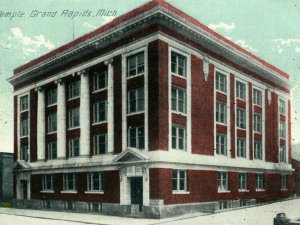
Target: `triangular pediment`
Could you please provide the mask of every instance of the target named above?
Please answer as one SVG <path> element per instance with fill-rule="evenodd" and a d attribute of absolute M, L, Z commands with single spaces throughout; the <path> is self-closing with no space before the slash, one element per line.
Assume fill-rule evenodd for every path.
<path fill-rule="evenodd" d="M 14 162 L 12 169 L 16 171 L 16 170 L 20 170 L 29 169 L 30 167 L 30 165 L 24 160 L 18 160 Z"/>
<path fill-rule="evenodd" d="M 125 150 L 118 155 L 113 159 L 113 163 L 123 163 L 138 162 L 149 161 L 149 157 L 144 153 L 143 154 L 142 150 L 137 149 L 133 148 L 126 148 Z"/>

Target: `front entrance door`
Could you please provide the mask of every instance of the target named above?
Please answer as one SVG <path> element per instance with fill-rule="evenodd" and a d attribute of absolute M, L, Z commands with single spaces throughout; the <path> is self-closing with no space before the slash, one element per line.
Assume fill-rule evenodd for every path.
<path fill-rule="evenodd" d="M 27 186 L 27 180 L 21 180 L 21 185 L 22 199 L 28 199 L 28 194 L 27 196 L 28 191 Z"/>
<path fill-rule="evenodd" d="M 131 204 L 137 204 L 139 205 L 139 209 L 140 213 L 142 211 L 143 201 L 143 178 L 141 177 L 132 177 L 131 180 Z"/>

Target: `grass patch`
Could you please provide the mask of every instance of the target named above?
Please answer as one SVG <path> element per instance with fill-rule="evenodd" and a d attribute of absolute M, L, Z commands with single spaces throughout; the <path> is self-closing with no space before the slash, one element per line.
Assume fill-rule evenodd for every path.
<path fill-rule="evenodd" d="M 5 208 L 11 208 L 12 207 L 12 203 L 10 202 L 0 202 L 0 207 Z"/>

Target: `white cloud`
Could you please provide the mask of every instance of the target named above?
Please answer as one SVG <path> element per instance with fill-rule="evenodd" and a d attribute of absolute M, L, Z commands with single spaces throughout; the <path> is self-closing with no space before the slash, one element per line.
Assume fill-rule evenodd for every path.
<path fill-rule="evenodd" d="M 91 23 L 85 22 L 84 21 L 83 26 L 88 28 L 92 28 L 93 30 L 97 28 L 98 27 L 90 24 Z"/>
<path fill-rule="evenodd" d="M 220 22 L 217 24 L 209 24 L 208 27 L 213 30 L 224 30 L 228 32 L 230 32 L 235 29 L 235 25 L 234 23 L 228 24 L 221 21 L 222 22 Z"/>
<path fill-rule="evenodd" d="M 300 53 L 300 47 L 296 47 L 295 50 L 295 52 Z"/>
<path fill-rule="evenodd" d="M 294 49 L 296 53 L 300 53 L 300 39 L 294 38 L 289 38 L 281 39 L 283 38 L 280 38 L 276 39 L 272 39 L 273 42 L 277 44 L 277 52 L 281 54 L 286 48 L 292 48 Z"/>
<path fill-rule="evenodd" d="M 102 25 L 103 25 L 112 21 L 115 17 L 116 16 L 103 16 L 105 17 L 101 17 L 103 18 Z"/>
<path fill-rule="evenodd" d="M 247 44 L 245 40 L 238 40 L 233 42 L 235 42 L 235 43 L 239 45 L 243 48 L 252 52 L 256 52 L 259 51 Z"/>
<path fill-rule="evenodd" d="M 21 44 L 20 48 L 21 48 L 24 55 L 28 56 L 33 54 L 37 55 L 37 50 L 41 48 L 46 48 L 47 50 L 51 50 L 55 48 L 55 45 L 48 40 L 46 40 L 45 36 L 42 34 L 35 36 L 32 38 L 24 35 L 22 31 L 19 27 L 14 27 L 10 29 L 13 35 L 13 38 L 19 42 L 19 44 Z"/>

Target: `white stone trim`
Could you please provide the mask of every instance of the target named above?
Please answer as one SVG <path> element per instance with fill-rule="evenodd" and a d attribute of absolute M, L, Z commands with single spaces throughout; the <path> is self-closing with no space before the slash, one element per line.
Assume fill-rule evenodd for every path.
<path fill-rule="evenodd" d="M 66 122 L 66 85 L 64 81 L 59 80 L 57 83 L 57 157 L 62 159 L 66 158 L 66 140 L 66 131 L 67 127 Z"/>
<path fill-rule="evenodd" d="M 40 89 L 39 87 L 37 91 L 38 95 L 37 112 L 37 159 L 40 160 L 45 160 L 45 156 L 46 146 L 45 147 L 46 141 L 46 129 L 45 131 L 46 125 L 45 126 L 46 118 L 46 114 L 45 109 L 46 111 L 45 104 L 45 91 L 42 86 Z"/>
<path fill-rule="evenodd" d="M 31 156 L 30 151 L 31 153 L 30 146 L 30 126 L 31 128 L 30 121 L 30 100 L 31 102 L 30 94 L 30 90 L 28 90 L 28 91 L 19 95 L 18 94 L 18 98 L 17 121 L 17 129 L 18 147 L 18 157 L 20 160 L 21 156 L 21 139 L 24 138 L 28 138 L 28 162 L 32 161 L 31 160 Z M 21 114 L 24 112 L 28 112 L 28 135 L 24 136 L 21 136 Z M 28 95 L 28 110 L 24 111 L 21 112 L 20 107 L 21 106 L 20 104 L 21 100 L 20 102 L 21 97 Z"/>
<path fill-rule="evenodd" d="M 113 62 L 112 58 L 111 60 L 109 60 L 105 61 L 105 65 L 106 63 L 108 67 L 107 73 L 107 77 L 108 81 L 107 86 L 107 121 L 103 121 L 106 122 L 107 122 L 107 148 L 107 152 L 109 153 L 113 153 L 114 151 L 114 96 L 114 69 L 112 64 Z M 97 123 L 93 123 L 94 126 Z"/>
<path fill-rule="evenodd" d="M 277 130 L 278 136 L 278 162 L 280 163 L 284 163 L 288 164 L 289 162 L 288 154 L 289 152 L 289 132 L 288 127 L 289 121 L 288 123 L 289 116 L 288 107 L 288 103 L 289 99 L 287 99 L 281 95 L 280 96 L 279 94 L 277 103 L 278 111 L 277 117 L 278 121 L 278 132 Z M 280 138 L 280 124 L 281 120 L 280 119 L 281 115 L 279 111 L 279 104 L 280 100 L 284 101 L 285 103 L 285 115 L 284 113 L 285 119 L 285 138 Z M 280 162 L 280 145 L 281 147 L 280 140 L 283 139 L 285 140 L 285 146 L 284 144 L 286 151 L 286 162 Z"/>

